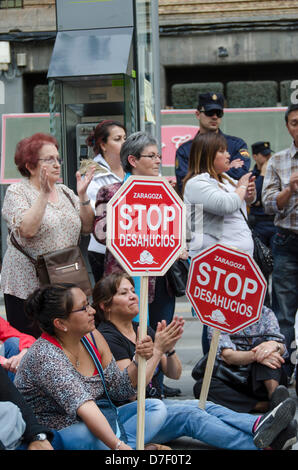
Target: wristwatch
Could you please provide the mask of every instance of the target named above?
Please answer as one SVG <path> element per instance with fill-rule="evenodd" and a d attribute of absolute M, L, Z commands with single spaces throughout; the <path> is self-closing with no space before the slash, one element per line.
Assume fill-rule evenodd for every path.
<path fill-rule="evenodd" d="M 32 441 L 42 441 L 47 440 L 47 435 L 44 433 L 39 433 L 35 435 L 34 435 L 32 439 Z"/>

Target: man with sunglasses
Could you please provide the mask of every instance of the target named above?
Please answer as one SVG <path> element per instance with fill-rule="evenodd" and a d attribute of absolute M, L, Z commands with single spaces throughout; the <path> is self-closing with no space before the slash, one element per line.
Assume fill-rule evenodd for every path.
<path fill-rule="evenodd" d="M 203 133 L 210 132 L 223 132 L 219 129 L 224 111 L 224 98 L 222 94 L 210 92 L 208 93 L 199 94 L 199 98 L 198 107 L 196 111 L 196 116 L 199 122 L 199 132 Z M 223 134 L 227 141 L 228 147 L 228 151 L 230 155 L 230 168 L 227 173 L 231 178 L 238 179 L 250 170 L 250 159 L 247 145 L 243 139 L 229 135 Z M 182 183 L 188 169 L 188 162 L 190 150 L 192 143 L 192 139 L 183 144 L 177 149 L 176 156 L 175 173 L 179 192 L 182 192 Z"/>

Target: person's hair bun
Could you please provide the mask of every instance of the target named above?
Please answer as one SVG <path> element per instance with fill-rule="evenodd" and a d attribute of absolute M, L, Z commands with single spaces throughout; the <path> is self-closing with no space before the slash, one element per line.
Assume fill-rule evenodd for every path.
<path fill-rule="evenodd" d="M 40 312 L 43 310 L 44 300 L 44 289 L 39 288 L 29 295 L 26 301 L 25 306 L 25 314 L 35 322 L 37 322 L 38 321 Z"/>
<path fill-rule="evenodd" d="M 87 137 L 85 141 L 85 142 L 89 147 L 93 147 L 95 144 L 95 138 L 94 129 Z"/>

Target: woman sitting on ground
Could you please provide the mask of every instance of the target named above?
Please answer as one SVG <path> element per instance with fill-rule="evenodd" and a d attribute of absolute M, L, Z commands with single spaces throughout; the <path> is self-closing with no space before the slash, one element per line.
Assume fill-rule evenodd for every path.
<path fill-rule="evenodd" d="M 284 365 L 287 354 L 284 335 L 281 334 L 277 319 L 273 311 L 264 305 L 261 316 L 259 321 L 234 334 L 221 332 L 217 352 L 217 359 L 228 375 L 218 374 L 215 366 L 211 380 L 208 395 L 209 400 L 239 412 L 266 412 L 270 407 L 270 402 L 277 387 L 282 390 L 285 398 L 290 395 L 287 389 L 287 376 Z M 196 381 L 194 388 L 194 396 L 199 399 L 204 376 L 204 368 L 194 367 L 192 376 Z M 207 327 L 209 342 L 212 340 L 213 328 Z"/>
<path fill-rule="evenodd" d="M 29 297 L 26 303 L 26 313 L 37 321 L 44 334 L 32 345 L 20 365 L 15 380 L 16 386 L 30 404 L 36 417 L 40 423 L 59 431 L 65 450 L 128 450 L 136 447 L 136 423 L 137 407 L 135 401 L 118 408 L 119 429 L 122 427 L 121 438 L 116 433 L 116 422 L 113 430 L 100 408 L 100 401 L 106 393 L 101 373 L 102 369 L 107 391 L 112 400 L 128 401 L 136 396 L 137 376 L 137 366 L 132 362 L 125 370 L 120 371 L 104 338 L 95 328 L 94 317 L 95 311 L 90 305 L 83 291 L 75 286 L 67 284 L 46 286 L 35 291 Z M 163 424 L 166 417 L 166 407 L 160 400 L 146 400 L 145 411 L 145 444 L 152 441 L 153 437 Z M 152 354 L 152 341 L 147 337 L 136 344 L 136 361 L 139 355 L 148 359 Z M 96 357 L 101 364 L 96 366 Z M 114 408 L 109 408 L 110 414 Z"/>
<path fill-rule="evenodd" d="M 277 407 L 274 411 L 259 417 L 246 414 L 240 414 L 216 404 L 207 402 L 205 411 L 199 408 L 197 400 L 179 400 L 167 399 L 163 401 L 167 409 L 167 419 L 153 438 L 154 442 L 168 442 L 183 436 L 187 436 L 201 441 L 212 446 L 229 449 L 246 450 L 254 450 L 270 446 L 274 449 L 288 448 L 290 442 L 296 442 L 297 424 L 293 419 L 296 408 L 295 401 L 288 397 L 282 404 L 279 394 L 275 392 L 275 403 Z M 120 369 L 124 370 L 133 363 L 137 342 L 137 331 L 138 325 L 133 320 L 138 314 L 138 298 L 134 290 L 134 280 L 125 273 L 114 273 L 100 280 L 95 286 L 93 292 L 93 305 L 97 312 L 98 327 L 108 343 Z M 174 318 L 173 322 L 166 327 L 166 322 L 159 322 L 155 335 L 153 329 L 147 328 L 154 341 L 154 353 L 152 358 L 147 361 L 147 375 L 149 366 L 152 374 L 159 361 L 162 369 L 166 376 L 176 379 L 180 377 L 182 369 L 180 361 L 174 349 L 177 342 L 174 325 L 183 325 L 183 319 Z M 160 337 L 167 331 L 172 340 L 168 344 L 167 352 L 165 355 L 160 347 Z M 147 390 L 147 396 L 151 397 L 152 387 Z M 158 397 L 158 389 L 154 395 Z"/>

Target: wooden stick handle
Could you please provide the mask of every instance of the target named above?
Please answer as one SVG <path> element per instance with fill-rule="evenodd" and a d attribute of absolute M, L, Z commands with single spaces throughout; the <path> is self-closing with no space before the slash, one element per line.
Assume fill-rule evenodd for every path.
<path fill-rule="evenodd" d="M 137 435 L 136 446 L 137 450 L 144 450 L 144 441 L 145 419 L 145 409 L 146 387 L 146 359 L 138 357 L 138 375 L 137 398 Z M 142 276 L 141 280 L 140 299 L 139 324 L 139 339 L 143 339 L 147 334 L 147 325 L 148 303 L 148 276 Z"/>
<path fill-rule="evenodd" d="M 204 376 L 201 392 L 200 394 L 199 405 L 198 405 L 200 409 L 205 409 L 208 394 L 212 375 L 215 360 L 219 341 L 220 330 L 214 329 L 209 351 L 208 358 L 205 371 Z"/>

